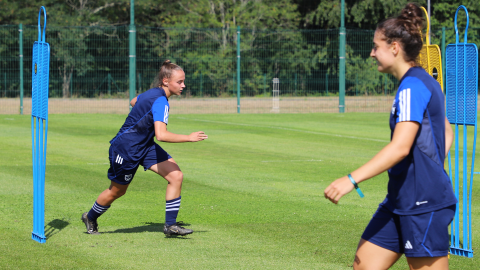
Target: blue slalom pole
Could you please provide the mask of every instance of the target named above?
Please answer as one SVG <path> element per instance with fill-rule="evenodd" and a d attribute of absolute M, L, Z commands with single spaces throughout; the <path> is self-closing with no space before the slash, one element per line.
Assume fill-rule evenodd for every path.
<path fill-rule="evenodd" d="M 42 6 L 39 11 L 38 22 L 38 41 L 35 41 L 33 48 L 32 61 L 32 155 L 33 177 L 33 224 L 32 239 L 41 243 L 45 243 L 46 239 L 44 227 L 45 219 L 45 184 L 46 162 L 47 141 L 48 127 L 48 94 L 49 74 L 50 48 L 49 44 L 45 42 L 46 22 L 46 9 Z M 42 10 L 44 15 L 43 34 L 40 27 L 40 21 Z"/>
<path fill-rule="evenodd" d="M 448 45 L 445 52 L 446 74 L 446 94 L 447 106 L 446 110 L 448 120 L 451 124 L 455 124 L 455 177 L 453 182 L 455 195 L 458 199 L 455 216 L 451 226 L 451 243 L 450 250 L 451 254 L 473 258 L 472 241 L 472 218 L 471 214 L 472 202 L 472 193 L 474 169 L 477 129 L 477 115 L 478 63 L 478 50 L 476 45 L 467 43 L 467 36 L 469 21 L 468 10 L 462 5 L 457 8 L 454 21 L 455 27 L 456 43 Z M 460 44 L 457 23 L 457 16 L 460 9 L 464 9 L 467 21 L 465 31 L 464 42 Z M 471 171 L 469 176 L 467 167 L 468 161 L 468 149 L 467 126 L 473 126 L 474 130 L 474 134 L 471 159 Z M 462 167 L 463 171 L 461 177 L 463 182 L 460 183 L 459 158 L 459 125 L 463 125 L 463 144 Z M 460 235 L 460 203 L 462 206 L 462 235 Z M 449 153 L 449 163 L 450 179 L 452 179 L 451 159 Z M 462 185 L 462 191 L 460 194 L 460 184 Z M 462 239 L 462 245 L 460 245 L 460 239 Z"/>

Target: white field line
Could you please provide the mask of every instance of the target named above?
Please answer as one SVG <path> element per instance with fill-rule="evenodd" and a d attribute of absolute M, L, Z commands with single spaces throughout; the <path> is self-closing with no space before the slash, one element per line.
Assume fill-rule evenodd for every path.
<path fill-rule="evenodd" d="M 387 143 L 391 141 L 385 140 L 376 139 L 361 137 L 351 136 L 336 134 L 318 132 L 301 130 L 297 129 L 288 128 L 272 126 L 265 126 L 249 124 L 234 123 L 230 122 L 215 121 L 198 119 L 194 119 L 182 117 L 177 117 L 175 118 L 187 120 L 214 123 L 232 125 L 253 127 L 266 128 L 284 130 L 310 134 L 321 135 L 337 137 L 348 138 L 362 140 L 381 142 L 385 142 Z"/>
<path fill-rule="evenodd" d="M 88 165 L 94 166 L 105 165 L 109 165 L 109 163 L 85 163 Z M 47 162 L 46 166 L 66 166 L 69 164 L 50 164 Z M 16 164 L 14 165 L 18 166 L 20 165 Z"/>
<path fill-rule="evenodd" d="M 260 161 L 265 163 L 282 162 L 319 162 L 323 160 L 315 160 L 311 159 L 313 160 L 272 160 Z"/>
<path fill-rule="evenodd" d="M 109 163 L 87 163 L 87 165 L 109 165 Z"/>

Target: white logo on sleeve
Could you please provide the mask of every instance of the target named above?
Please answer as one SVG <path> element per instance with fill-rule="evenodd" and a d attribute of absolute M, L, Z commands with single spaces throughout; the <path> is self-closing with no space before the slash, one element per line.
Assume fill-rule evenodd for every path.
<path fill-rule="evenodd" d="M 169 108 L 166 104 L 165 107 L 164 114 L 164 118 L 163 122 L 167 124 L 168 124 L 169 110 Z"/>
<path fill-rule="evenodd" d="M 422 202 L 417 201 L 416 203 L 417 207 L 419 205 L 428 203 L 428 201 L 420 201 Z"/>
<path fill-rule="evenodd" d="M 408 239 L 405 245 L 405 249 L 413 249 L 413 247 Z"/>

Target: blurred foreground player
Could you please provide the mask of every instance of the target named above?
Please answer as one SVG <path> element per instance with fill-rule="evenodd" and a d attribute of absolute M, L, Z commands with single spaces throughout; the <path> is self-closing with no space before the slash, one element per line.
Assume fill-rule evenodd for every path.
<path fill-rule="evenodd" d="M 354 269 L 389 269 L 405 253 L 410 269 L 448 269 L 449 234 L 448 227 L 454 217 L 456 200 L 450 180 L 444 169 L 444 159 L 449 150 L 453 140 L 453 133 L 445 114 L 444 96 L 437 81 L 415 63 L 422 47 L 423 12 L 416 4 L 407 4 L 398 17 L 388 19 L 378 25 L 375 33 L 371 55 L 378 63 L 378 71 L 394 75 L 400 82 L 390 115 L 391 142 L 367 163 L 347 176 L 337 179 L 324 190 L 325 197 L 334 203 L 338 203 L 339 199 L 356 188 L 358 183 L 373 177 L 387 170 L 389 175 L 388 194 L 377 210 L 361 237 L 355 256 Z"/>

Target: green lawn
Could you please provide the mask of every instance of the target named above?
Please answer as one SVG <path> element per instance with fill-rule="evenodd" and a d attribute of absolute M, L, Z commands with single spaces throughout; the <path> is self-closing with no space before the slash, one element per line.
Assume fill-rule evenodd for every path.
<path fill-rule="evenodd" d="M 45 218 L 47 241 L 44 245 L 32 240 L 32 190 L 31 116 L 0 115 L 0 214 L 0 269 L 351 269 L 356 247 L 365 226 L 386 194 L 387 174 L 382 174 L 360 185 L 366 197 L 362 199 L 354 192 L 344 197 L 337 206 L 323 198 L 323 190 L 332 180 L 347 174 L 367 161 L 389 141 L 388 114 L 354 113 L 348 114 L 286 114 L 170 115 L 169 131 L 186 134 L 201 130 L 209 134 L 209 139 L 199 143 L 160 144 L 179 164 L 184 174 L 181 210 L 179 216 L 195 233 L 186 237 L 166 238 L 163 233 L 166 181 L 152 172 L 139 170 L 126 195 L 115 202 L 107 213 L 98 219 L 101 235 L 88 235 L 80 218 L 82 213 L 89 210 L 96 198 L 109 184 L 107 177 L 109 140 L 114 136 L 125 119 L 125 115 L 50 115 L 48 139 L 45 203 Z M 474 182 L 473 217 L 473 249 L 478 247 L 479 231 L 479 184 Z M 480 262 L 477 255 L 472 259 L 450 256 L 450 269 L 477 269 Z M 407 269 L 406 261 L 403 257 L 392 269 Z"/>

